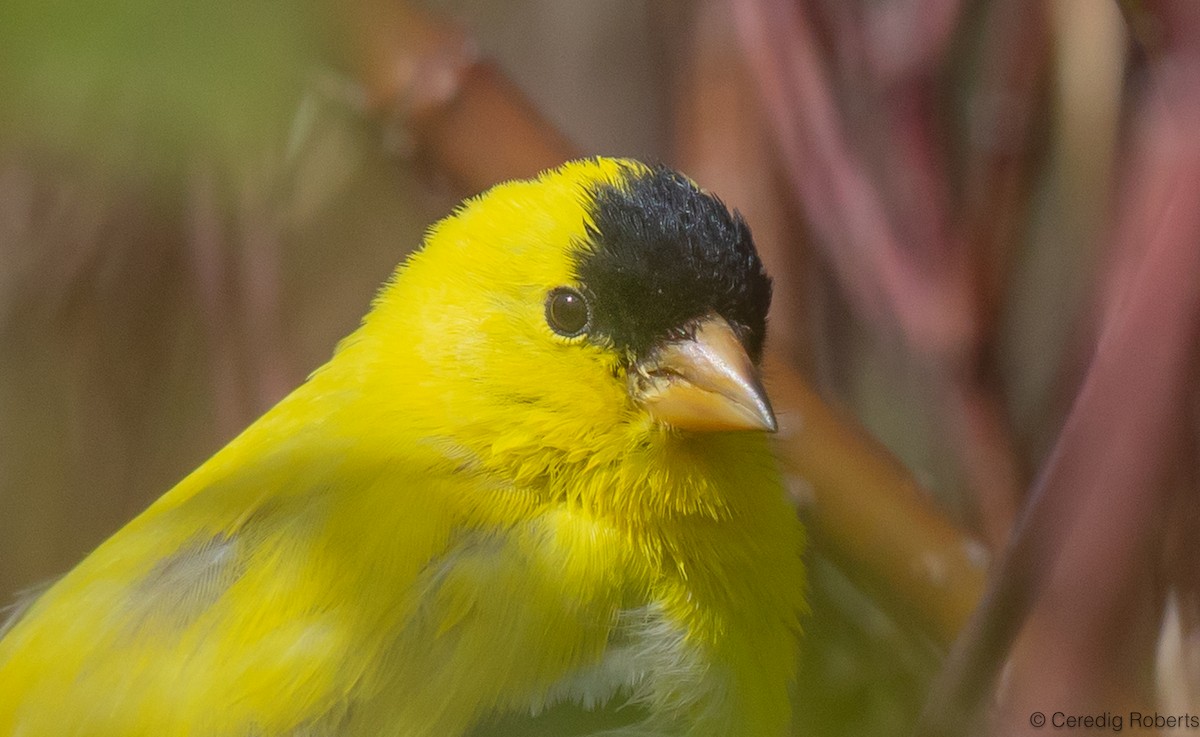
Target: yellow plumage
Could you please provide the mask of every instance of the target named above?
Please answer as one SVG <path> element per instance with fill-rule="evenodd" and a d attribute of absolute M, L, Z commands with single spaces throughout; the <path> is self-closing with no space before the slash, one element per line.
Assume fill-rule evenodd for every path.
<path fill-rule="evenodd" d="M 621 253 L 695 254 L 698 276 L 724 286 L 719 245 L 681 242 L 732 228 L 688 223 L 717 204 L 679 176 L 629 161 L 599 159 L 572 163 L 532 181 L 501 184 L 439 223 L 381 293 L 363 324 L 313 376 L 44 593 L 0 640 L 0 735 L 67 737 L 479 736 L 497 734 L 780 736 L 786 732 L 802 593 L 801 531 L 784 497 L 764 433 L 722 427 L 694 430 L 662 420 L 673 405 L 652 392 L 691 387 L 675 369 L 644 368 L 664 354 L 661 345 L 694 347 L 695 327 L 711 317 L 739 340 L 762 327 L 718 315 L 727 297 L 714 294 L 713 310 L 643 346 L 644 319 L 581 283 L 581 270 L 599 270 L 596 282 L 631 289 Z M 573 338 L 556 331 L 547 294 L 565 285 L 590 302 L 588 330 Z M 648 260 L 644 273 L 665 313 L 694 297 L 672 292 L 672 276 Z M 676 197 L 702 208 L 656 229 Z M 611 229 L 645 235 L 646 247 L 612 242 Z"/>

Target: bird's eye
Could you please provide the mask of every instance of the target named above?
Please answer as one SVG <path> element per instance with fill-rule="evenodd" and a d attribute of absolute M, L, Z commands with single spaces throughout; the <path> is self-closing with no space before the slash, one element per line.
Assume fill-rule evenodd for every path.
<path fill-rule="evenodd" d="M 547 296 L 545 312 L 547 323 L 556 333 L 568 337 L 575 337 L 585 332 L 589 325 L 590 317 L 590 309 L 586 299 L 579 291 L 566 287 L 560 287 L 552 290 Z"/>

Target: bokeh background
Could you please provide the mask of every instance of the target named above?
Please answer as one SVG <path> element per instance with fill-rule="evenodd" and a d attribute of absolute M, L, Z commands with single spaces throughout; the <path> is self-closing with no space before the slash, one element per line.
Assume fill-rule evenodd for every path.
<path fill-rule="evenodd" d="M 6 0 L 0 14 L 0 593 L 28 590 L 62 573 L 317 368 L 366 310 L 373 292 L 431 224 L 463 197 L 580 154 L 626 155 L 676 165 L 745 214 L 776 281 L 767 382 L 784 420 L 778 446 L 799 511 L 811 529 L 811 614 L 798 693 L 797 735 L 872 735 L 1035 732 L 1030 713 L 1200 713 L 1197 585 L 1200 257 L 1200 4 L 1082 0 L 467 0 L 169 4 L 144 0 Z"/>

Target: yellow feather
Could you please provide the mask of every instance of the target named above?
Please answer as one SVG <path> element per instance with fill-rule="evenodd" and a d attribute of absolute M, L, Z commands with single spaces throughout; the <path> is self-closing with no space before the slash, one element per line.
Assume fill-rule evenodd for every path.
<path fill-rule="evenodd" d="M 802 539 L 762 433 L 681 433 L 657 425 L 629 398 L 618 355 L 603 346 L 555 335 L 545 324 L 544 295 L 575 278 L 570 254 L 589 238 L 590 198 L 599 183 L 620 187 L 649 170 L 633 161 L 595 159 L 566 165 L 535 180 L 499 185 L 430 229 L 424 247 L 396 271 L 358 330 L 342 342 L 328 364 L 44 593 L 0 640 L 0 734 L 24 737 L 273 737 L 285 735 L 455 737 L 508 714 L 528 719 L 572 705 L 586 712 L 623 698 L 637 721 L 605 734 L 772 736 L 784 734 L 790 717 L 788 692 L 803 603 Z"/>

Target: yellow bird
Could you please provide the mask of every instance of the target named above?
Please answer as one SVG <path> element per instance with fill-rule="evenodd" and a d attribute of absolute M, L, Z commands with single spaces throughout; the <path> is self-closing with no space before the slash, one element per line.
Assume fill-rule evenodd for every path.
<path fill-rule="evenodd" d="M 0 644 L 0 735 L 7 737 L 474 737 L 548 735 L 779 737 L 787 733 L 803 594 L 802 531 L 786 499 L 765 435 L 776 423 L 758 376 L 771 288 L 744 221 L 679 173 L 626 160 L 593 159 L 570 163 L 539 178 L 497 185 L 430 229 L 424 244 L 383 288 L 366 318 L 324 367 L 47 590 L 7 627 Z"/>

